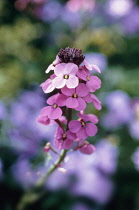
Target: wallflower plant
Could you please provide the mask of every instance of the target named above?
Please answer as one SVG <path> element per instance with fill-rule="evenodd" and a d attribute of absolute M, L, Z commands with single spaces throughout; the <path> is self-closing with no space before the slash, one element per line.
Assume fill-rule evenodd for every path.
<path fill-rule="evenodd" d="M 55 163 L 51 166 L 43 177 L 37 182 L 35 187 L 27 193 L 25 195 L 19 205 L 19 210 L 23 210 L 28 204 L 32 197 L 32 202 L 37 201 L 44 192 L 38 193 L 43 186 L 48 176 L 56 169 L 60 167 L 66 156 L 67 152 L 72 150 L 74 153 L 78 150 L 82 153 L 87 154 L 91 154 L 95 151 L 95 147 L 87 141 L 87 138 L 95 136 L 98 130 L 96 125 L 98 122 L 98 118 L 93 114 L 85 114 L 85 110 L 88 103 L 91 103 L 96 109 L 101 110 L 101 103 L 98 99 L 93 93 L 101 87 L 101 80 L 96 76 L 92 76 L 92 70 L 94 70 L 98 73 L 102 73 L 101 72 L 98 66 L 88 63 L 85 59 L 85 57 L 80 49 L 66 47 L 65 49 L 60 49 L 55 61 L 46 69 L 46 73 L 51 74 L 49 78 L 44 82 L 40 85 L 45 93 L 49 93 L 50 95 L 46 102 L 47 104 L 40 112 L 40 114 L 37 119 L 38 122 L 46 126 L 52 123 L 57 123 L 58 126 L 54 135 L 54 143 L 47 142 L 46 146 L 45 146 L 43 151 L 47 153 L 52 152 L 58 154 L 58 158 Z M 76 119 L 73 119 L 73 110 L 76 115 Z M 58 151 L 61 151 L 60 155 Z"/>

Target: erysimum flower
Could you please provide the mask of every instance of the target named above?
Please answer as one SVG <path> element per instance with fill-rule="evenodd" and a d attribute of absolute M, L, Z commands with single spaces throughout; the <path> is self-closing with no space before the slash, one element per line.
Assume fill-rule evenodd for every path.
<path fill-rule="evenodd" d="M 55 142 L 54 140 L 55 146 L 59 149 L 67 149 L 71 148 L 71 145 L 72 147 L 74 141 L 77 137 L 76 138 L 76 134 L 75 134 L 70 131 L 69 130 L 65 132 L 61 127 L 58 127 L 56 133 L 55 138 Z"/>
<path fill-rule="evenodd" d="M 70 63 L 61 63 L 59 64 L 55 67 L 55 68 L 54 72 L 56 76 L 56 77 L 53 82 L 55 87 L 59 89 L 65 86 L 65 85 L 69 88 L 74 88 L 78 86 L 79 80 L 77 76 L 75 76 L 78 70 L 78 66 L 76 64 Z"/>
<path fill-rule="evenodd" d="M 82 67 L 78 72 L 77 74 L 79 78 L 87 82 L 86 83 L 86 84 L 90 92 L 94 92 L 101 87 L 101 80 L 96 76 L 91 76 L 89 70 L 84 67 Z"/>
<path fill-rule="evenodd" d="M 96 135 L 96 134 L 98 130 L 96 125 L 93 124 L 98 123 L 98 118 L 94 115 L 92 114 L 86 115 L 79 113 L 78 112 L 78 117 L 81 117 L 77 120 L 73 120 L 69 122 L 69 128 L 72 133 L 76 133 L 77 137 L 80 139 L 85 139 L 89 136 L 93 136 Z M 89 122 L 87 121 L 91 121 L 91 123 Z"/>
<path fill-rule="evenodd" d="M 66 96 L 62 94 L 58 94 L 60 93 L 56 94 L 50 97 L 47 101 L 48 104 L 52 106 L 47 106 L 43 108 L 41 112 L 43 116 L 48 116 L 48 118 L 53 119 L 57 119 L 61 117 L 62 113 L 62 111 L 60 107 L 65 105 L 65 100 Z"/>
<path fill-rule="evenodd" d="M 64 95 L 68 96 L 68 97 L 65 103 L 68 108 L 72 108 L 78 111 L 84 110 L 86 107 L 86 103 L 84 99 L 82 98 L 85 96 L 89 93 L 89 90 L 88 89 L 84 83 L 79 83 L 79 84 L 76 88 L 70 89 L 69 90 L 66 86 L 63 88 L 61 90 Z"/>
<path fill-rule="evenodd" d="M 82 140 L 78 142 L 78 144 L 74 149 L 74 150 L 78 150 L 79 148 L 80 152 L 81 152 L 85 154 L 91 154 L 95 151 L 95 147 L 89 143 L 89 142 L 85 140 Z"/>

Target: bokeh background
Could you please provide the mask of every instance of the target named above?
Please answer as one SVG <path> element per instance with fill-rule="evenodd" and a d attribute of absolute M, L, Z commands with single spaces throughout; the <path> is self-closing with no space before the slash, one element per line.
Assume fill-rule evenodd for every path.
<path fill-rule="evenodd" d="M 99 133 L 93 138 L 89 139 L 91 143 L 95 145 L 96 149 L 95 153 L 91 155 L 85 155 L 78 152 L 69 153 L 65 166 L 63 166 L 67 171 L 64 173 L 58 170 L 51 176 L 46 184 L 46 196 L 36 203 L 29 209 L 52 210 L 125 210 L 130 209 L 135 210 L 139 210 L 139 106 L 139 0 L 134 0 L 32 0 L 0 0 L 0 37 L 0 210 L 15 210 L 18 203 L 24 191 L 33 185 L 45 172 L 55 157 L 48 155 L 43 152 L 43 147 L 47 141 L 52 141 L 55 129 L 55 125 L 47 126 L 43 126 L 36 122 L 36 118 L 39 114 L 40 110 L 44 107 L 48 95 L 44 94 L 38 85 L 47 79 L 48 75 L 45 74 L 45 70 L 54 59 L 60 48 L 71 47 L 81 48 L 87 60 L 99 66 L 102 70 L 102 74 L 98 75 L 102 80 L 102 88 L 95 93 L 102 102 L 103 107 L 101 111 L 96 111 L 90 104 L 87 108 L 87 112 L 96 114 L 100 118 L 99 127 Z"/>

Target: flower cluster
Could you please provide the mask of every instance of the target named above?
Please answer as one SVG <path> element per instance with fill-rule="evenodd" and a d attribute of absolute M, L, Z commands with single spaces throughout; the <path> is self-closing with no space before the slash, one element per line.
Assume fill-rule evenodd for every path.
<path fill-rule="evenodd" d="M 46 73 L 53 72 L 49 79 L 48 79 L 40 85 L 45 93 L 51 93 L 51 96 L 47 100 L 47 106 L 42 109 L 39 117 L 38 118 L 38 122 L 47 125 L 54 122 L 58 123 L 58 127 L 55 134 L 54 143 L 57 149 L 63 149 L 67 150 L 71 148 L 71 147 L 75 150 L 79 149 L 82 153 L 91 154 L 95 150 L 94 146 L 89 143 L 86 139 L 90 136 L 95 136 L 98 130 L 95 124 L 98 123 L 98 117 L 92 114 L 85 115 L 85 110 L 87 106 L 87 103 L 92 103 L 96 109 L 101 110 L 101 103 L 98 99 L 93 93 L 101 87 L 101 80 L 96 76 L 91 75 L 90 70 L 94 70 L 100 73 L 100 69 L 94 64 L 90 64 L 85 60 L 85 56 L 83 55 L 81 50 L 74 48 L 61 49 L 56 57 L 56 60 L 47 68 Z M 79 112 L 77 113 L 78 119 L 76 120 L 72 120 L 72 110 Z M 47 144 L 47 146 L 47 152 L 49 149 Z"/>

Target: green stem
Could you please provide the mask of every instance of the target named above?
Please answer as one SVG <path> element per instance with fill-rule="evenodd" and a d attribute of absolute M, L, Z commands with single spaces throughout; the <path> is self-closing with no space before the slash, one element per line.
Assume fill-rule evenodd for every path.
<path fill-rule="evenodd" d="M 54 164 L 55 165 L 52 165 L 44 176 L 40 178 L 40 179 L 33 188 L 33 189 L 30 190 L 25 193 L 22 198 L 18 206 L 17 205 L 17 210 L 22 210 L 26 209 L 27 206 L 31 204 L 32 204 L 38 200 L 44 195 L 45 191 L 44 189 L 43 191 L 43 186 L 45 182 L 51 173 L 57 169 L 60 164 L 61 163 L 63 162 L 67 152 L 67 150 L 62 150 L 61 154 L 59 158 Z"/>
<path fill-rule="evenodd" d="M 32 204 L 37 201 L 45 194 L 45 189 L 44 191 L 43 186 L 50 174 L 54 172 L 64 160 L 65 157 L 68 151 L 69 150 L 62 150 L 61 154 L 56 162 L 52 165 L 44 176 L 39 179 L 39 180 L 33 188 L 25 193 L 22 198 L 18 206 L 17 205 L 17 210 L 25 210 L 28 205 Z M 68 109 L 67 120 L 67 126 L 66 130 L 68 130 L 68 124 L 72 118 L 72 109 Z M 55 120 L 59 125 L 64 131 L 63 125 L 58 119 Z"/>

